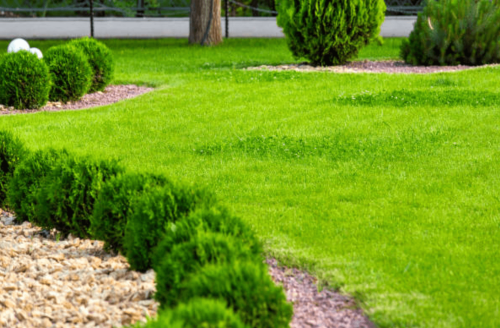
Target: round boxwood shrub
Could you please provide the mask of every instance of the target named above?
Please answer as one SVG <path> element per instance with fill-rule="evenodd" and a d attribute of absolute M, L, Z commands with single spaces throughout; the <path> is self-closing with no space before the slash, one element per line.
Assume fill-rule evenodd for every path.
<path fill-rule="evenodd" d="M 53 46 L 45 53 L 44 60 L 48 65 L 53 84 L 50 92 L 49 99 L 53 101 L 60 101 L 65 102 L 78 100 L 87 93 L 91 85 L 92 81 L 93 72 L 91 68 L 86 56 L 81 49 L 75 47 L 70 45 Z"/>
<path fill-rule="evenodd" d="M 173 184 L 167 178 L 162 175 L 135 173 L 121 174 L 107 182 L 102 188 L 95 205 L 93 213 L 91 217 L 90 233 L 92 238 L 105 241 L 104 249 L 109 250 L 114 250 L 124 254 L 124 236 L 127 223 L 133 211 L 134 205 L 137 199 L 141 194 L 159 186 L 164 186 Z"/>
<path fill-rule="evenodd" d="M 9 131 L 0 131 L 0 207 L 5 210 L 8 205 L 7 197 L 9 184 L 15 169 L 28 154 L 28 152 L 23 143 Z"/>
<path fill-rule="evenodd" d="M 191 328 L 250 328 L 243 324 L 241 320 L 232 310 L 227 307 L 226 302 L 221 300 L 198 298 L 194 298 L 188 302 L 180 304 L 178 307 L 160 312 L 156 319 L 148 321 L 146 324 L 140 323 L 136 324 L 136 328 Z"/>
<path fill-rule="evenodd" d="M 84 52 L 93 71 L 92 83 L 89 92 L 103 91 L 105 88 L 111 81 L 113 77 L 114 67 L 114 63 L 111 51 L 105 44 L 92 38 L 83 38 L 79 39 L 71 40 L 70 44 L 79 48 Z"/>
<path fill-rule="evenodd" d="M 10 181 L 7 195 L 9 204 L 16 214 L 16 221 L 20 223 L 28 221 L 39 226 L 43 226 L 43 222 L 39 220 L 37 208 L 37 195 L 40 191 L 40 187 L 58 162 L 69 155 L 65 150 L 57 150 L 49 149 L 47 150 L 40 150 L 26 156 L 17 166 Z"/>
<path fill-rule="evenodd" d="M 175 245 L 170 254 L 167 254 L 159 266 L 155 267 L 157 291 L 155 295 L 156 300 L 160 303 L 160 308 L 165 308 L 175 306 L 180 302 L 187 299 L 183 298 L 185 287 L 183 284 L 193 274 L 201 270 L 201 268 L 210 263 L 228 263 L 230 262 L 247 260 L 265 266 L 260 254 L 253 254 L 251 250 L 244 241 L 231 236 L 209 232 L 195 235 L 187 242 Z"/>
<path fill-rule="evenodd" d="M 224 264 L 208 264 L 180 284 L 184 292 L 179 296 L 182 300 L 186 300 L 197 297 L 219 299 L 226 301 L 227 305 L 241 318 L 242 322 L 251 327 L 268 328 L 289 328 L 294 309 L 287 301 L 282 288 L 277 286 L 272 280 L 267 271 L 267 267 L 259 263 L 238 261 Z"/>
<path fill-rule="evenodd" d="M 419 14 L 413 30 L 410 35 L 408 40 L 404 40 L 401 47 L 401 57 L 408 63 L 415 65 L 479 65 L 500 62 L 500 0 L 441 0 L 439 1 L 427 1 L 423 11 Z"/>
<path fill-rule="evenodd" d="M 47 102 L 51 85 L 49 70 L 46 64 L 35 55 L 27 51 L 22 50 L 18 52 L 5 54 L 0 63 L 0 104 L 8 106 L 12 106 L 18 109 L 37 109 L 43 107 Z"/>
<path fill-rule="evenodd" d="M 211 206 L 214 201 L 213 194 L 208 192 L 204 189 L 198 189 L 174 184 L 170 184 L 165 186 L 155 188 L 141 194 L 135 203 L 130 217 L 126 225 L 124 240 L 124 246 L 126 257 L 132 269 L 140 271 L 145 271 L 151 268 L 153 255 L 156 248 L 165 235 L 171 232 L 171 224 L 174 224 L 184 218 L 197 208 Z"/>
<path fill-rule="evenodd" d="M 165 235 L 155 250 L 153 257 L 153 267 L 159 267 L 164 259 L 169 256 L 175 246 L 190 241 L 195 235 L 212 232 L 235 237 L 244 242 L 254 255 L 258 256 L 262 256 L 263 250 L 261 244 L 252 231 L 240 218 L 233 215 L 225 208 L 220 206 L 214 206 L 209 208 L 204 207 L 198 209 L 182 220 L 178 221 L 173 225 L 171 225 L 169 233 Z M 262 257 L 261 262 L 265 259 Z"/>
<path fill-rule="evenodd" d="M 331 0 L 327 1 L 321 0 L 284 0 L 280 2 L 278 20 L 278 25 L 282 27 L 289 47 L 296 58 L 306 57 L 313 65 L 340 65 L 357 56 L 359 49 L 373 40 L 381 40 L 379 36 L 381 26 L 385 17 L 384 13 L 386 8 L 384 0 Z"/>
<path fill-rule="evenodd" d="M 103 185 L 112 178 L 123 172 L 123 169 L 116 160 L 96 160 L 90 157 L 67 156 L 57 161 L 42 183 L 36 197 L 36 205 L 37 219 L 41 227 L 48 229 L 55 228 L 65 236 L 70 233 L 80 238 L 89 238 L 90 218 L 93 212 L 94 206 Z"/>

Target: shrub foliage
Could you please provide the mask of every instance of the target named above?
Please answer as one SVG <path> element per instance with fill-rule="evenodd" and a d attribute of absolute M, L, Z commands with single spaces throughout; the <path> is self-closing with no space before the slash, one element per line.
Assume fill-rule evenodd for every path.
<path fill-rule="evenodd" d="M 339 65 L 356 56 L 361 48 L 372 40 L 379 39 L 380 27 L 384 20 L 385 4 L 383 0 L 284 0 L 280 2 L 278 20 L 278 25 L 282 27 L 286 37 L 287 43 L 294 56 L 298 58 L 305 57 L 315 65 Z"/>
<path fill-rule="evenodd" d="M 404 41 L 401 47 L 401 57 L 408 63 L 415 65 L 479 65 L 500 62 L 500 0 L 443 0 L 437 1 L 431 0 L 426 3 L 423 12 L 419 14 L 414 29 L 411 33 L 409 39 Z"/>
<path fill-rule="evenodd" d="M 184 291 L 183 298 L 188 299 L 200 297 L 219 299 L 225 300 L 230 308 L 234 310 L 244 323 L 252 327 L 271 328 L 288 328 L 290 323 L 293 312 L 292 306 L 288 303 L 281 287 L 276 286 L 267 272 L 267 267 L 260 263 L 248 262 L 235 262 L 223 264 L 209 264 L 205 266 L 196 274 L 185 280 L 182 284 Z"/>
<path fill-rule="evenodd" d="M 43 107 L 47 102 L 51 85 L 49 70 L 46 64 L 35 55 L 25 50 L 14 53 L 8 53 L 0 60 L 0 104 L 8 106 L 12 106 L 18 109 L 37 109 Z"/>
<path fill-rule="evenodd" d="M 44 59 L 48 66 L 53 84 L 49 96 L 50 100 L 66 102 L 79 100 L 82 96 L 86 94 L 91 86 L 93 73 L 86 56 L 81 49 L 65 44 L 67 45 L 56 46 L 49 49 L 45 54 Z"/>
<path fill-rule="evenodd" d="M 97 161 L 90 158 L 84 158 L 69 156 L 56 162 L 49 174 L 42 184 L 40 190 L 37 194 L 37 215 L 39 223 L 42 227 L 49 229 L 55 228 L 65 236 L 70 233 L 80 238 L 89 238 L 90 218 L 93 212 L 95 202 L 103 185 L 113 177 L 123 171 L 116 161 Z"/>
<path fill-rule="evenodd" d="M 156 320 L 152 320 L 145 324 L 138 324 L 133 327 L 142 328 L 162 328 L 166 327 L 173 328 L 248 328 L 248 326 L 244 325 L 239 317 L 229 308 L 223 300 L 195 298 L 188 302 L 181 304 L 175 308 L 160 312 Z"/>
<path fill-rule="evenodd" d="M 27 155 L 27 151 L 21 141 L 11 133 L 7 131 L 0 131 L 0 207 L 4 209 L 8 206 L 7 197 L 9 184 L 15 169 L 22 159 Z"/>
<path fill-rule="evenodd" d="M 79 48 L 84 52 L 93 71 L 92 83 L 89 92 L 102 91 L 112 81 L 114 70 L 114 62 L 112 54 L 109 48 L 103 43 L 92 38 L 83 38 L 79 39 L 71 40 L 70 44 Z"/>
<path fill-rule="evenodd" d="M 37 204 L 37 195 L 40 191 L 41 186 L 46 178 L 53 169 L 57 162 L 68 156 L 67 151 L 49 150 L 36 151 L 29 155 L 19 163 L 15 170 L 12 178 L 10 182 L 7 195 L 9 204 L 16 214 L 16 221 L 20 223 L 28 221 L 39 226 L 44 227 L 44 222 L 39 220 L 38 213 L 36 210 Z"/>
<path fill-rule="evenodd" d="M 228 210 L 219 206 L 214 206 L 210 208 L 200 208 L 193 212 L 186 218 L 176 223 L 170 227 L 170 233 L 166 234 L 154 253 L 153 263 L 153 267 L 159 267 L 164 259 L 169 256 L 175 246 L 190 241 L 195 235 L 211 232 L 219 233 L 228 236 L 235 237 L 245 242 L 253 254 L 257 255 L 261 255 L 263 251 L 261 244 L 254 235 L 252 230 L 239 218 L 230 214 Z M 265 260 L 261 257 L 260 261 Z"/>
<path fill-rule="evenodd" d="M 202 233 L 192 237 L 189 241 L 175 245 L 170 254 L 165 257 L 159 266 L 155 268 L 156 273 L 157 291 L 155 298 L 159 301 L 162 308 L 175 306 L 182 301 L 186 301 L 185 285 L 186 281 L 190 279 L 190 276 L 198 272 L 206 265 L 212 263 L 232 263 L 238 260 L 247 260 L 264 265 L 260 255 L 253 254 L 249 247 L 242 240 L 218 233 Z"/>
<path fill-rule="evenodd" d="M 104 185 L 96 202 L 91 220 L 90 232 L 93 238 L 101 240 L 105 242 L 105 249 L 112 249 L 125 255 L 124 244 L 124 236 L 127 223 L 133 211 L 133 207 L 138 197 L 142 194 L 156 187 L 169 185 L 172 183 L 162 175 L 129 173 L 125 173 L 117 176 Z"/>
<path fill-rule="evenodd" d="M 132 269 L 140 271 L 145 271 L 151 268 L 154 251 L 164 236 L 170 232 L 173 224 L 185 217 L 196 208 L 202 206 L 210 206 L 213 199 L 212 195 L 204 190 L 191 188 L 172 184 L 166 186 L 155 188 L 143 194 L 138 198 L 127 224 L 124 239 L 124 247 L 127 259 Z"/>

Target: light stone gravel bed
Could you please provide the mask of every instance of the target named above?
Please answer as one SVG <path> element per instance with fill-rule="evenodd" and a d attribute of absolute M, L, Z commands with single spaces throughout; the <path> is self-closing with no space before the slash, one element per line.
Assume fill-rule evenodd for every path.
<path fill-rule="evenodd" d="M 366 60 L 362 61 L 357 61 L 349 62 L 345 65 L 331 66 L 327 66 L 323 67 L 319 66 L 312 66 L 308 63 L 293 64 L 287 65 L 279 65 L 275 66 L 265 65 L 254 67 L 249 67 L 245 70 L 258 70 L 281 71 L 315 72 L 321 71 L 337 73 L 392 73 L 415 74 L 419 74 L 434 73 L 456 71 L 471 69 L 479 67 L 494 66 L 499 66 L 497 65 L 471 66 L 457 65 L 459 66 L 415 66 L 404 63 L 406 62 L 393 60 L 383 61 L 375 61 Z"/>
<path fill-rule="evenodd" d="M 69 237 L 65 240 L 57 241 L 55 231 L 50 234 L 26 222 L 21 225 L 15 225 L 11 214 L 4 212 L 0 215 L 0 327 L 12 328 L 87 327 L 117 327 L 145 320 L 147 316 L 155 316 L 159 304 L 153 300 L 155 273 L 151 270 L 143 274 L 130 270 L 125 258 L 105 252 L 102 248 L 102 242 Z M 283 286 L 288 300 L 294 303 L 294 315 L 291 328 L 316 327 L 363 328 L 374 327 L 358 308 L 352 298 L 324 289 L 321 293 L 317 290 L 315 278 L 305 272 L 277 265 L 276 259 L 268 259 L 269 273 L 275 282 Z"/>
<path fill-rule="evenodd" d="M 115 256 L 102 250 L 102 242 L 74 238 L 70 237 L 66 240 L 57 242 L 53 233 L 46 238 L 40 234 L 41 230 L 27 222 L 21 225 L 11 225 L 12 217 L 3 215 L 0 224 L 0 327 L 12 328 L 17 327 L 106 327 L 120 326 L 145 319 L 147 315 L 151 316 L 156 313 L 158 304 L 152 299 L 155 290 L 153 270 L 143 274 L 128 270 L 129 266 L 123 256 Z"/>

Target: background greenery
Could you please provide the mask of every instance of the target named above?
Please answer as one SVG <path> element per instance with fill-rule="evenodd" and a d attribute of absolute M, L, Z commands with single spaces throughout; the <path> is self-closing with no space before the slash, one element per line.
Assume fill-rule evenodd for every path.
<path fill-rule="evenodd" d="M 114 83 L 136 83 L 158 87 L 154 92 L 112 105 L 88 110 L 3 116 L 0 120 L 0 128 L 12 130 L 32 149 L 65 147 L 76 153 L 121 159 L 130 171 L 163 172 L 175 180 L 200 184 L 214 190 L 222 201 L 252 226 L 266 244 L 267 252 L 283 262 L 308 269 L 332 287 L 354 294 L 375 323 L 382 327 L 496 327 L 500 321 L 500 303 L 497 291 L 500 281 L 499 245 L 500 241 L 500 114 L 498 107 L 500 96 L 500 67 L 491 67 L 461 72 L 424 75 L 346 74 L 256 71 L 239 70 L 247 66 L 294 62 L 283 40 L 231 39 L 215 49 L 189 46 L 186 40 L 105 40 L 114 53 L 117 65 Z M 370 46 L 361 52 L 360 59 L 397 59 L 401 39 L 389 39 L 383 47 Z M 32 46 L 45 50 L 60 41 L 32 41 Z M 7 49 L 7 42 L 1 41 L 0 49 Z"/>

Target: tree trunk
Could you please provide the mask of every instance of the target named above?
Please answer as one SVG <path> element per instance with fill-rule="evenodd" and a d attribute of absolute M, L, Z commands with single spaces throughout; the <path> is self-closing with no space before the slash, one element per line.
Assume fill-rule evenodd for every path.
<path fill-rule="evenodd" d="M 216 45 L 222 42 L 221 15 L 221 0 L 191 0 L 190 28 L 189 41 L 191 44 Z"/>

